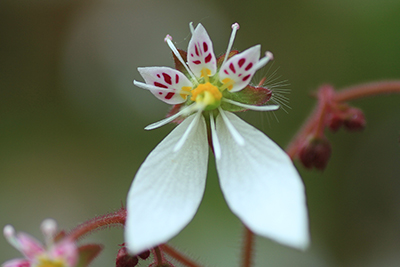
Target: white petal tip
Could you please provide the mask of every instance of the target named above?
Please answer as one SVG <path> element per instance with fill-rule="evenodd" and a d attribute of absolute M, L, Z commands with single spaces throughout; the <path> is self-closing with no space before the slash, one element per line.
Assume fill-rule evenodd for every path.
<path fill-rule="evenodd" d="M 231 28 L 232 26 L 232 29 L 234 29 L 238 30 L 240 27 L 241 26 L 237 23 L 233 23 L 235 24 L 232 24 Z"/>
<path fill-rule="evenodd" d="M 274 60 L 274 57 L 272 52 L 268 51 L 265 53 L 265 55 L 268 59 L 269 57 L 269 60 Z"/>

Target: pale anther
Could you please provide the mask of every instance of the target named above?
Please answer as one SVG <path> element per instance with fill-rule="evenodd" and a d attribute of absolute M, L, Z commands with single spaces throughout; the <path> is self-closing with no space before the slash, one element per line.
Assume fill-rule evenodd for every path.
<path fill-rule="evenodd" d="M 55 220 L 53 219 L 45 219 L 41 224 L 41 230 L 44 235 L 44 236 L 49 237 L 54 237 L 57 232 L 57 224 Z"/>
<path fill-rule="evenodd" d="M 257 62 L 255 66 L 255 70 L 258 70 L 265 66 L 270 60 L 273 60 L 273 54 L 269 51 L 268 51 L 265 53 L 265 57 L 262 58 Z"/>
<path fill-rule="evenodd" d="M 172 35 L 171 37 L 168 33 L 164 39 L 165 42 L 168 42 L 168 40 L 171 41 L 172 39 Z"/>

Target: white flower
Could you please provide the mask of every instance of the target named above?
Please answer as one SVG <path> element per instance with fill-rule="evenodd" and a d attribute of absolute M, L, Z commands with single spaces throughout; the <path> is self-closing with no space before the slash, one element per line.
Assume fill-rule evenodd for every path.
<path fill-rule="evenodd" d="M 199 23 L 195 30 L 191 25 L 192 38 L 189 43 L 186 64 L 181 54 L 174 46 L 169 35 L 165 39 L 182 66 L 183 72 L 167 67 L 147 67 L 138 69 L 146 83 L 134 81 L 136 86 L 149 90 L 159 99 L 169 104 L 180 104 L 180 111 L 162 121 L 149 125 L 145 129 L 153 129 L 166 124 L 180 117 L 186 117 L 150 154 L 140 168 L 134 179 L 128 195 L 127 204 L 127 217 L 125 229 L 125 241 L 130 252 L 136 254 L 167 241 L 181 231 L 193 218 L 199 206 L 204 192 L 207 173 L 209 138 L 212 144 L 222 191 L 229 206 L 248 228 L 256 234 L 270 238 L 282 244 L 305 250 L 309 243 L 308 219 L 304 185 L 291 160 L 283 150 L 265 135 L 230 112 L 232 106 L 262 111 L 276 110 L 280 106 L 272 105 L 256 106 L 234 101 L 236 94 L 247 86 L 256 71 L 266 65 L 273 55 L 269 52 L 260 60 L 260 45 L 253 46 L 241 53 L 229 57 L 234 38 L 239 25 L 235 22 L 226 54 L 222 62 L 218 63 L 213 51 L 213 45 L 204 27 Z M 207 124 L 210 129 L 210 136 L 207 136 Z"/>

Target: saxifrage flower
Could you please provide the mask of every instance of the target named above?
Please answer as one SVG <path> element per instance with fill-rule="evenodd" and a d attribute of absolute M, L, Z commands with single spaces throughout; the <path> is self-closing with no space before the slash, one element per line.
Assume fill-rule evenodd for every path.
<path fill-rule="evenodd" d="M 57 225 L 55 221 L 51 219 L 48 219 L 43 221 L 41 228 L 45 238 L 45 246 L 44 246 L 32 236 L 22 232 L 16 234 L 14 228 L 10 225 L 5 226 L 3 231 L 4 235 L 11 245 L 12 245 L 24 255 L 25 259 L 14 259 L 3 263 L 2 267 L 74 267 L 78 264 L 79 254 L 78 249 L 74 241 L 67 239 L 57 242 L 54 239 L 57 232 Z"/>
<path fill-rule="evenodd" d="M 240 53 L 230 51 L 239 25 L 235 22 L 226 54 L 217 59 L 213 50 L 213 45 L 204 27 L 200 24 L 195 28 L 190 24 L 192 36 L 188 46 L 188 52 L 176 49 L 169 34 L 165 39 L 174 53 L 177 69 L 166 67 L 146 67 L 137 69 L 146 82 L 133 81 L 136 86 L 148 90 L 161 100 L 169 104 L 175 105 L 169 117 L 146 127 L 147 130 L 154 129 L 173 121 L 183 120 L 148 156 L 136 174 L 129 192 L 127 202 L 127 217 L 125 229 L 125 239 L 127 247 L 131 253 L 136 254 L 167 241 L 181 231 L 193 218 L 200 204 L 204 192 L 207 173 L 209 139 L 216 159 L 216 165 L 222 191 L 229 207 L 251 231 L 259 235 L 270 238 L 282 244 L 305 250 L 309 243 L 308 219 L 304 186 L 300 177 L 291 160 L 284 151 L 264 134 L 242 120 L 231 112 L 249 109 L 261 111 L 277 110 L 279 105 L 262 105 L 268 100 L 267 91 L 261 92 L 249 84 L 255 72 L 267 64 L 272 58 L 272 53 L 268 52 L 260 59 L 260 45 L 254 46 Z"/>

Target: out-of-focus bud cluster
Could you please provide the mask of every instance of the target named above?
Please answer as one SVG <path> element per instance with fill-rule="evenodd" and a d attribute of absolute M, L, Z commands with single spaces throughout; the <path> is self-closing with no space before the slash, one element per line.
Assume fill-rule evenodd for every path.
<path fill-rule="evenodd" d="M 335 92 L 332 86 L 328 85 L 324 85 L 320 87 L 317 95 L 318 99 L 318 106 L 316 112 L 316 117 L 314 121 L 314 127 L 305 132 L 300 141 L 297 148 L 298 154 L 297 154 L 302 164 L 307 168 L 314 168 L 322 170 L 327 166 L 331 153 L 331 145 L 329 141 L 325 136 L 325 128 L 329 128 L 331 131 L 336 132 L 342 127 L 349 131 L 359 131 L 365 128 L 366 122 L 364 114 L 360 109 L 352 107 L 345 103 L 335 101 Z"/>
<path fill-rule="evenodd" d="M 346 130 L 353 131 L 359 131 L 364 129 L 366 124 L 365 116 L 361 110 L 357 108 L 351 107 L 345 104 L 341 104 L 339 108 L 335 109 L 334 112 L 330 112 L 327 117 L 327 126 L 335 133 L 339 128 L 343 126 Z"/>
<path fill-rule="evenodd" d="M 137 255 L 133 255 L 129 254 L 126 248 L 124 242 L 121 246 L 121 248 L 119 249 L 116 260 L 116 267 L 133 267 L 138 265 L 140 259 L 144 260 L 148 259 L 150 255 L 150 251 L 145 251 Z"/>

